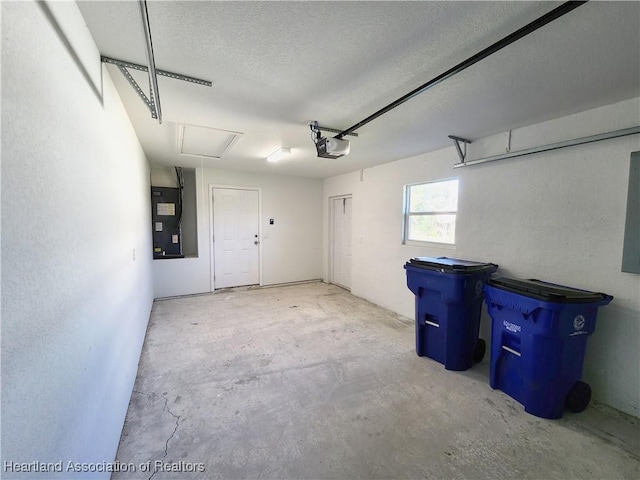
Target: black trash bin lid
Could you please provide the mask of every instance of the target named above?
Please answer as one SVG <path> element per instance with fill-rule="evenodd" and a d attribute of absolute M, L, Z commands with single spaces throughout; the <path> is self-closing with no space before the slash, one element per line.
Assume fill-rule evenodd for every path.
<path fill-rule="evenodd" d="M 534 279 L 516 279 L 504 277 L 493 278 L 486 282 L 490 285 L 500 289 L 545 301 L 555 303 L 587 303 L 598 302 L 609 296 L 605 294 L 581 290 L 554 284 Z"/>
<path fill-rule="evenodd" d="M 467 274 L 478 273 L 488 271 L 494 271 L 499 267 L 491 263 L 484 263 L 444 257 L 413 257 L 406 265 L 430 270 L 439 271 L 444 273 L 461 274 Z"/>

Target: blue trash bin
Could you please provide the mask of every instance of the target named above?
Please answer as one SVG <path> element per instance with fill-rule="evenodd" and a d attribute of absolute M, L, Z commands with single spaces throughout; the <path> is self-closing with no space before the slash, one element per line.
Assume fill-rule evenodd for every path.
<path fill-rule="evenodd" d="M 490 375 L 490 386 L 504 392 L 524 405 L 525 411 L 539 417 L 551 419 L 561 418 L 564 408 L 577 413 L 584 410 L 590 401 L 591 391 L 589 385 L 581 381 L 587 338 L 594 332 L 598 307 L 606 305 L 614 298 L 607 294 L 591 292 L 535 280 L 525 280 L 506 278 L 490 279 L 485 286 L 485 297 L 492 323 Z"/>
<path fill-rule="evenodd" d="M 418 356 L 426 356 L 443 364 L 446 370 L 464 371 L 482 360 L 486 348 L 485 343 L 479 336 L 480 317 L 483 299 L 483 286 L 498 266 L 491 263 L 482 263 L 443 257 L 415 257 L 405 264 L 408 288 L 415 294 L 415 330 L 416 352 Z"/>

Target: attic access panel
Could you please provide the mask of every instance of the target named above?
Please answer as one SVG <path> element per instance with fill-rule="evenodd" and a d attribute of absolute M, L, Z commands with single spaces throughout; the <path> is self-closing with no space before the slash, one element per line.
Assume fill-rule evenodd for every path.
<path fill-rule="evenodd" d="M 178 142 L 178 154 L 182 155 L 209 158 L 220 159 L 231 150 L 243 133 L 206 127 L 190 125 L 179 125 Z"/>

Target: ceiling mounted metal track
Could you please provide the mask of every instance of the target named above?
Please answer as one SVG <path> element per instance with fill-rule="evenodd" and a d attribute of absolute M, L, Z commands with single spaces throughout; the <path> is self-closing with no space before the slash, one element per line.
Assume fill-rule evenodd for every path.
<path fill-rule="evenodd" d="M 193 77 L 167 71 L 156 69 L 146 1 L 144 0 L 139 0 L 140 9 L 145 37 L 147 66 L 137 64 L 104 56 L 100 56 L 103 63 L 115 65 L 150 110 L 152 118 L 157 119 L 162 124 L 162 115 L 159 96 L 157 77 L 159 75 L 200 85 L 211 87 L 213 82 Z M 128 69 L 148 72 L 150 93 L 148 97 L 131 74 Z"/>
<path fill-rule="evenodd" d="M 588 2 L 584 1 L 570 1 L 565 3 L 502 39 L 429 81 L 386 106 L 356 124 L 337 134 L 334 138 L 340 139 L 345 136 L 350 134 L 373 120 L 395 108 L 412 98 L 422 93 L 436 85 L 446 80 L 520 39 Z"/>
<path fill-rule="evenodd" d="M 453 168 L 458 168 L 517 157 L 569 147 L 590 143 L 616 138 L 632 135 L 640 134 L 640 126 L 636 126 L 600 134 L 559 142 L 542 146 L 534 147 L 526 149 L 474 160 L 467 161 L 461 156 L 461 162 L 453 165 Z"/>
<path fill-rule="evenodd" d="M 326 127 L 325 127 L 318 125 L 314 125 L 314 127 L 318 129 L 316 130 L 324 131 L 332 133 L 339 133 L 343 130 Z M 348 135 L 356 137 L 358 137 L 358 133 L 349 133 Z"/>
<path fill-rule="evenodd" d="M 104 63 L 115 65 L 150 110 L 152 118 L 157 119 L 158 117 L 154 99 L 153 90 L 150 93 L 148 98 L 144 91 L 136 81 L 129 71 L 129 69 L 148 72 L 148 67 L 122 60 L 115 59 L 101 55 L 101 61 Z M 204 86 L 211 87 L 213 82 L 176 73 L 156 69 L 156 75 L 163 76 Z"/>
<path fill-rule="evenodd" d="M 146 0 L 139 0 L 139 3 L 145 37 L 146 48 L 148 67 L 148 72 L 150 89 L 150 93 L 149 97 L 152 108 L 152 117 L 157 118 L 159 123 L 162 124 L 162 116 L 160 100 L 157 81 L 157 75 L 150 28 Z"/>
<path fill-rule="evenodd" d="M 210 81 L 188 76 L 172 72 L 156 69 L 156 74 L 159 76 L 163 76 L 196 84 L 209 87 L 212 87 L 212 82 Z M 121 67 L 142 71 L 147 72 L 148 68 L 145 66 L 122 60 L 110 58 L 102 55 L 101 60 L 104 63 L 112 64 Z"/>

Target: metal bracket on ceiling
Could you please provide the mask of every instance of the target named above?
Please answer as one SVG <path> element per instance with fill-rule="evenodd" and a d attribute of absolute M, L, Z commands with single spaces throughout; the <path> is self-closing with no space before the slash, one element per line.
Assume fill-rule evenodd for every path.
<path fill-rule="evenodd" d="M 115 65 L 147 106 L 151 113 L 152 118 L 157 119 L 158 117 L 154 99 L 152 88 L 148 97 L 130 73 L 128 69 L 138 70 L 139 71 L 148 72 L 148 67 L 133 63 L 104 56 L 101 56 L 101 61 L 104 63 Z M 156 69 L 156 74 L 162 76 L 184 81 L 208 87 L 212 87 L 212 82 L 205 80 L 176 73 Z"/>
<path fill-rule="evenodd" d="M 590 136 L 545 145 L 507 153 L 459 163 L 453 165 L 453 168 L 457 168 L 500 160 L 508 159 L 533 154 L 569 147 L 627 136 L 640 134 L 640 126 L 627 128 L 618 130 Z"/>
<path fill-rule="evenodd" d="M 147 106 L 151 113 L 152 118 L 157 119 L 157 115 L 155 105 L 153 98 L 152 92 L 150 92 L 150 98 L 146 96 L 146 95 L 139 85 L 126 68 L 118 64 L 118 68 L 122 74 L 125 78 L 138 94 L 139 96 Z"/>
<path fill-rule="evenodd" d="M 197 84 L 203 86 L 212 87 L 212 82 L 205 80 L 180 74 L 157 69 L 156 70 L 157 75 L 162 76 Z M 147 72 L 148 68 L 145 66 L 133 63 L 104 56 L 100 57 L 102 62 L 136 70 Z"/>
<path fill-rule="evenodd" d="M 145 37 L 146 49 L 146 54 L 148 66 L 145 66 L 101 56 L 101 62 L 116 65 L 125 78 L 138 94 L 150 111 L 152 117 L 162 123 L 162 116 L 159 93 L 158 89 L 157 76 L 161 75 L 176 79 L 211 87 L 211 82 L 171 72 L 163 71 L 156 69 L 146 0 L 139 0 L 140 9 Z M 128 70 L 128 68 L 144 71 L 148 73 L 149 87 L 149 98 L 144 92 Z"/>
<path fill-rule="evenodd" d="M 473 142 L 470 140 L 458 137 L 451 135 L 447 136 L 452 140 L 455 146 L 459 156 L 461 163 L 465 162 L 467 151 L 467 144 L 471 144 Z M 464 153 L 463 151 L 459 143 L 464 143 Z"/>

